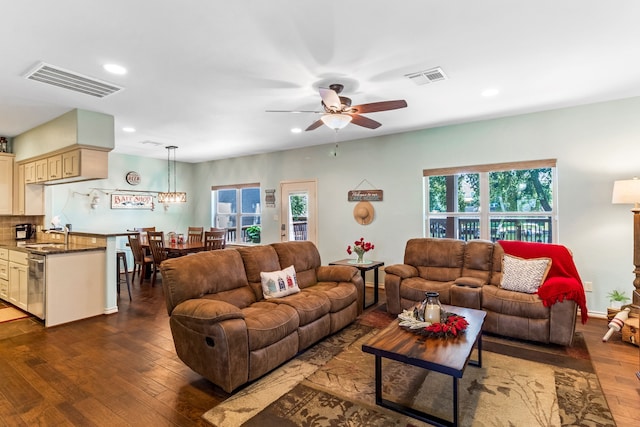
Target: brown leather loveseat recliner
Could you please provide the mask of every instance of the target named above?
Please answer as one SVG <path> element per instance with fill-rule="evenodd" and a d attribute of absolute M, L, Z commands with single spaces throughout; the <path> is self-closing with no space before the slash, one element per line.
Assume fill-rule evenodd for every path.
<path fill-rule="evenodd" d="M 171 329 L 177 354 L 185 364 L 227 392 L 264 375 L 321 339 L 343 328 L 355 320 L 362 310 L 364 294 L 364 283 L 356 268 L 348 266 L 321 266 L 319 253 L 312 242 L 286 242 L 266 245 L 208 251 L 164 261 L 160 267 Z M 278 298 L 264 299 L 260 273 L 282 270 L 292 265 L 295 269 L 300 292 Z"/>
<path fill-rule="evenodd" d="M 385 289 L 388 313 L 397 314 L 423 300 L 426 291 L 438 291 L 441 303 L 483 310 L 487 313 L 483 331 L 520 339 L 571 346 L 574 335 L 577 310 L 576 300 L 581 301 L 582 319 L 586 321 L 586 307 L 583 302 L 584 292 L 579 278 L 554 277 L 547 288 L 544 282 L 540 290 L 552 296 L 545 302 L 538 293 L 526 293 L 503 289 L 501 285 L 503 248 L 500 244 L 482 240 L 463 241 L 454 239 L 428 238 L 418 238 L 407 241 L 403 263 L 385 267 Z M 563 246 L 518 242 L 519 247 L 530 248 L 546 256 L 562 251 L 569 253 Z M 566 283 L 574 290 L 573 296 L 564 298 L 561 293 L 552 294 Z M 561 258 L 566 264 L 567 256 Z"/>

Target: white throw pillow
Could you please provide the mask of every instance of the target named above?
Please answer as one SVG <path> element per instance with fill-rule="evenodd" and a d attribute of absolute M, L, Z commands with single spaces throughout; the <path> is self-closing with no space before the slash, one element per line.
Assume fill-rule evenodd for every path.
<path fill-rule="evenodd" d="M 294 267 L 291 265 L 283 270 L 270 272 L 260 272 L 263 295 L 265 299 L 277 298 L 300 292 Z"/>
<path fill-rule="evenodd" d="M 502 271 L 501 288 L 508 290 L 526 293 L 535 294 L 545 279 L 551 266 L 551 258 L 545 258 L 524 259 L 504 254 L 502 262 Z"/>

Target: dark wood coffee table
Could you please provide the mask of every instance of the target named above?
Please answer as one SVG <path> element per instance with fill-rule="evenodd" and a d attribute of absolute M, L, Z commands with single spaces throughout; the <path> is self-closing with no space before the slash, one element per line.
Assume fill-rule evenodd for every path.
<path fill-rule="evenodd" d="M 469 324 L 464 334 L 454 338 L 428 338 L 401 328 L 396 319 L 387 327 L 362 346 L 362 351 L 375 355 L 375 382 L 376 404 L 434 425 L 443 426 L 458 426 L 458 380 L 462 377 L 467 364 L 481 367 L 482 333 L 482 328 L 486 315 L 485 311 L 451 306 L 444 306 L 446 311 L 455 313 L 465 317 Z M 451 421 L 382 398 L 382 357 L 448 375 L 453 378 L 453 420 Z M 478 359 L 474 361 L 469 360 L 474 346 L 477 346 Z"/>

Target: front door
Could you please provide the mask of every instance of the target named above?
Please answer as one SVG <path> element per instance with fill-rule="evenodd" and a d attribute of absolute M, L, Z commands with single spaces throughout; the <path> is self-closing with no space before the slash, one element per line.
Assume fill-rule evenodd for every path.
<path fill-rule="evenodd" d="M 317 180 L 309 180 L 307 181 L 292 181 L 282 182 L 280 186 L 281 208 L 281 241 L 309 240 L 317 244 L 317 203 L 316 196 Z"/>

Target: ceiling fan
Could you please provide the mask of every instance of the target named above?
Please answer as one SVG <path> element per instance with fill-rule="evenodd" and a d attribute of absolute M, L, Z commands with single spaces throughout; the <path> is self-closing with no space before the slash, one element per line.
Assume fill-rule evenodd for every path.
<path fill-rule="evenodd" d="M 381 126 L 381 123 L 361 115 L 361 114 L 392 110 L 407 107 L 406 100 L 398 100 L 377 102 L 352 106 L 352 102 L 350 98 L 339 95 L 345 87 L 341 84 L 332 84 L 327 88 L 319 88 L 319 92 L 322 99 L 321 104 L 325 111 L 276 111 L 272 110 L 269 112 L 321 113 L 324 115 L 304 130 L 309 131 L 316 129 L 324 124 L 336 131 L 343 128 L 350 123 L 370 129 L 375 129 Z"/>

